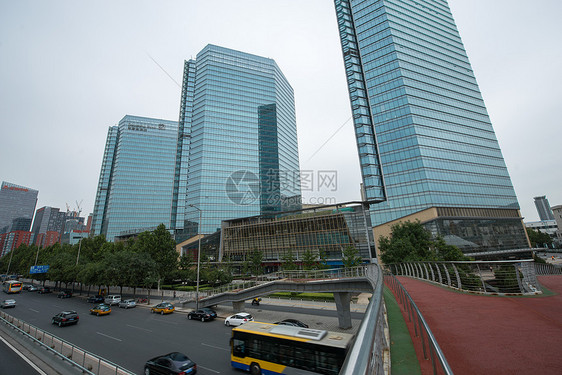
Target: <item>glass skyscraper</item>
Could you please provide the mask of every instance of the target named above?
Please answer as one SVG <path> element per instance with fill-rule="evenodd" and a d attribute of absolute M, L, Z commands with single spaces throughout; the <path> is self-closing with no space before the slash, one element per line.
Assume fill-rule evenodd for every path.
<path fill-rule="evenodd" d="M 38 191 L 30 188 L 3 181 L 0 187 L 0 234 L 4 233 L 8 233 L 12 231 L 28 231 L 30 230 L 34 212 L 37 202 Z"/>
<path fill-rule="evenodd" d="M 371 208 L 375 236 L 387 235 L 391 224 L 399 220 L 419 220 L 435 233 L 443 236 L 448 243 L 457 245 L 467 252 L 483 252 L 506 249 L 528 248 L 528 243 L 520 215 L 518 202 L 499 146 L 469 61 L 446 0 L 335 0 L 335 4 L 354 122 L 366 200 L 375 203 Z"/>
<path fill-rule="evenodd" d="M 293 90 L 274 60 L 213 45 L 207 45 L 195 58 L 185 62 L 180 110 L 179 130 L 178 134 L 171 223 L 173 228 L 187 236 L 197 233 L 211 234 L 220 228 L 222 220 L 253 216 L 269 212 L 277 212 L 300 207 L 299 163 Z M 202 223 L 198 223 L 201 212 Z"/>
<path fill-rule="evenodd" d="M 162 223 L 169 229 L 178 131 L 178 122 L 127 115 L 115 126 L 109 128 L 101 169 L 93 215 L 92 230 L 93 235 L 104 234 L 109 241 L 113 241 L 115 236 L 153 229 Z"/>

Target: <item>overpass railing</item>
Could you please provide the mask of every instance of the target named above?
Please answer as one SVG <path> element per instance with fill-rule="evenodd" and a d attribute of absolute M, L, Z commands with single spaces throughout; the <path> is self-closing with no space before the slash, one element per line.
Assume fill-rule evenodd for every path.
<path fill-rule="evenodd" d="M 456 289 L 473 293 L 508 295 L 530 295 L 543 293 L 537 279 L 536 263 L 532 259 L 527 260 L 501 261 L 463 261 L 433 262 L 429 261 L 419 262 L 408 262 L 387 265 L 392 274 L 406 276 L 435 282 Z"/>
<path fill-rule="evenodd" d="M 347 356 L 339 375 L 360 375 L 383 374 L 390 374 L 390 342 L 383 298 L 384 279 L 381 267 L 375 264 L 371 265 L 343 270 L 339 277 L 357 277 L 361 274 L 369 280 L 373 286 L 373 293 L 361 324 L 357 332 L 354 344 Z"/>
<path fill-rule="evenodd" d="M 424 359 L 431 359 L 433 374 L 441 374 L 452 375 L 453 373 L 442 351 L 423 316 L 409 294 L 394 275 L 389 273 L 384 276 L 386 285 L 391 289 L 395 297 L 404 308 L 409 320 L 413 325 L 415 338 L 419 338 L 421 341 Z"/>
<path fill-rule="evenodd" d="M 52 353 L 63 361 L 68 363 L 78 369 L 81 373 L 91 375 L 134 375 L 134 373 L 93 353 L 87 351 L 65 340 L 3 312 L 4 311 L 0 311 L 0 321 L 41 347 Z"/>
<path fill-rule="evenodd" d="M 562 267 L 557 265 L 540 263 L 535 263 L 536 276 L 537 275 L 541 276 L 550 275 L 562 275 Z"/>

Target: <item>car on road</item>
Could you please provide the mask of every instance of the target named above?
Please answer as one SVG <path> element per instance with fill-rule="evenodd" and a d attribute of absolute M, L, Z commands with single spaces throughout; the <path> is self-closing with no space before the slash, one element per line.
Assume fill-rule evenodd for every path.
<path fill-rule="evenodd" d="M 29 288 L 32 284 L 23 284 L 22 289 L 24 290 L 28 290 Z"/>
<path fill-rule="evenodd" d="M 90 296 L 87 298 L 87 302 L 90 303 L 103 303 L 104 301 L 104 297 L 100 295 L 96 295 L 94 296 Z"/>
<path fill-rule="evenodd" d="M 215 312 L 213 310 L 209 309 L 200 309 L 198 310 L 194 310 L 189 312 L 187 316 L 188 319 L 193 320 L 200 320 L 203 322 L 212 320 L 217 316 Z"/>
<path fill-rule="evenodd" d="M 121 300 L 121 295 L 107 295 L 109 296 L 105 297 L 105 304 L 112 305 L 118 305 Z"/>
<path fill-rule="evenodd" d="M 59 292 L 57 296 L 59 298 L 71 298 L 72 296 L 72 292 L 69 290 L 64 290 L 60 292 Z"/>
<path fill-rule="evenodd" d="M 254 319 L 252 315 L 248 313 L 242 312 L 238 313 L 230 316 L 225 319 L 225 325 L 228 326 L 238 326 L 243 324 L 249 321 L 254 321 Z"/>
<path fill-rule="evenodd" d="M 156 357 L 149 360 L 145 363 L 144 370 L 144 375 L 159 374 L 179 374 L 192 375 L 197 373 L 197 364 L 184 354 L 177 352 L 173 352 L 168 354 Z"/>
<path fill-rule="evenodd" d="M 56 324 L 60 327 L 72 324 L 77 324 L 79 320 L 79 316 L 77 312 L 72 310 L 68 310 L 70 311 L 64 311 L 58 314 L 53 317 L 51 322 L 52 324 Z"/>
<path fill-rule="evenodd" d="M 298 320 L 294 319 L 285 319 L 283 320 L 275 323 L 273 324 L 282 325 L 292 326 L 304 328 L 308 328 L 310 327 L 306 324 Z"/>
<path fill-rule="evenodd" d="M 123 300 L 119 302 L 119 307 L 122 308 L 129 309 L 127 308 L 132 308 L 136 307 L 136 303 L 134 299 L 126 299 L 128 300 Z"/>
<path fill-rule="evenodd" d="M 97 316 L 103 315 L 107 315 L 111 313 L 111 309 L 110 305 L 104 304 L 99 304 L 90 309 L 90 313 Z"/>
<path fill-rule="evenodd" d="M 50 288 L 51 287 L 46 286 L 45 287 L 41 287 L 38 291 L 39 294 L 47 294 L 52 292 Z"/>
<path fill-rule="evenodd" d="M 1 302 L 0 307 L 4 309 L 7 308 L 12 308 L 16 307 L 16 300 L 12 299 L 6 299 Z"/>
<path fill-rule="evenodd" d="M 151 308 L 151 312 L 154 313 L 167 314 L 172 313 L 175 309 L 175 308 L 171 303 L 167 302 L 163 302 L 161 303 L 156 305 Z"/>
<path fill-rule="evenodd" d="M 39 287 L 38 287 L 34 285 L 30 285 L 27 290 L 27 291 L 31 292 L 35 292 L 39 290 Z"/>

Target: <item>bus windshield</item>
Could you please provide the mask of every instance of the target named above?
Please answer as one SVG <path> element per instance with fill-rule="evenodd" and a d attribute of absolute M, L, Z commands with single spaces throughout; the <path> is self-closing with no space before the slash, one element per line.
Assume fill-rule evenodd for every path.
<path fill-rule="evenodd" d="M 249 322 L 232 330 L 231 351 L 231 363 L 233 367 L 254 373 L 261 373 L 262 369 L 265 373 L 286 374 L 292 369 L 299 369 L 302 374 L 302 370 L 327 375 L 337 375 L 343 365 L 353 334 L 341 333 L 297 327 L 255 322 Z"/>

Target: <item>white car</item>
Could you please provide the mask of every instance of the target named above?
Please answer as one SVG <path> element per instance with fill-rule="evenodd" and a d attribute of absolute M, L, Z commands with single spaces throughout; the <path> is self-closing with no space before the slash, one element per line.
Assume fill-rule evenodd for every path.
<path fill-rule="evenodd" d="M 230 316 L 225 319 L 225 325 L 228 326 L 238 326 L 243 324 L 249 321 L 254 321 L 254 319 L 251 314 L 243 312 L 241 312 Z"/>
<path fill-rule="evenodd" d="M 0 307 L 3 308 L 15 307 L 16 305 L 16 301 L 13 299 L 7 299 L 2 302 L 1 301 Z"/>
<path fill-rule="evenodd" d="M 114 305 L 118 305 L 121 301 L 121 295 L 108 295 L 107 297 L 106 295 L 104 302 L 109 305 L 111 306 Z"/>
<path fill-rule="evenodd" d="M 122 308 L 128 309 L 129 308 L 134 308 L 136 305 L 136 303 L 134 299 L 126 299 L 128 300 L 123 300 L 119 302 L 119 307 Z"/>

